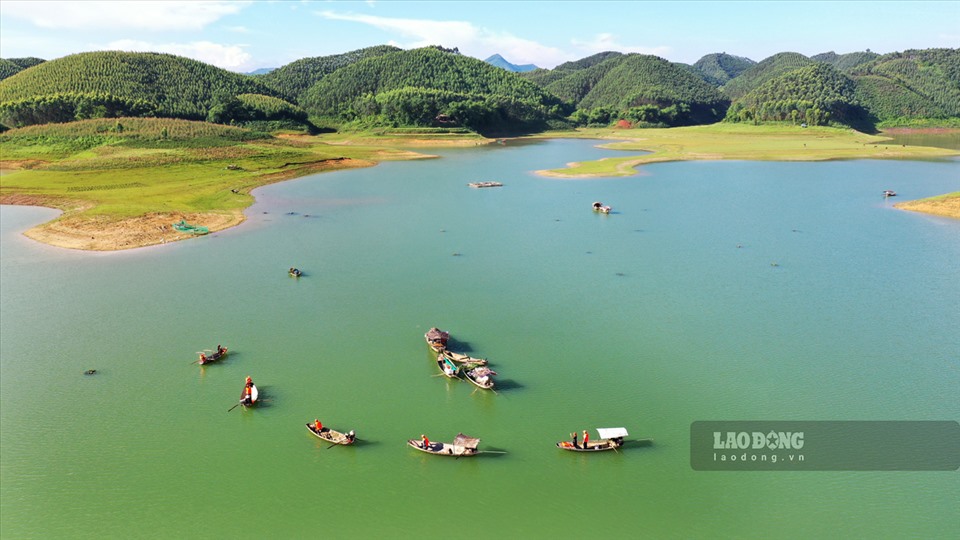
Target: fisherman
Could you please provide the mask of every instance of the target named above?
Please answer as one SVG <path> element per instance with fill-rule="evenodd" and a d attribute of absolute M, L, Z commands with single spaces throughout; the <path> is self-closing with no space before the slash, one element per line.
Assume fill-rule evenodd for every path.
<path fill-rule="evenodd" d="M 571 434 L 573 447 L 575 448 L 579 448 L 577 440 L 578 439 L 578 435 L 576 431 L 572 433 Z"/>
<path fill-rule="evenodd" d="M 253 384 L 252 379 L 250 376 L 247 376 L 245 381 L 245 385 L 248 390 Z"/>
<path fill-rule="evenodd" d="M 324 429 L 322 423 L 317 419 L 315 419 L 314 423 L 314 427 L 316 432 L 319 433 L 323 432 Z"/>
<path fill-rule="evenodd" d="M 351 431 L 347 433 L 346 437 L 348 441 L 352 443 L 355 439 L 355 434 L 354 430 L 351 430 Z"/>
<path fill-rule="evenodd" d="M 588 449 L 589 435 L 587 431 L 588 430 L 583 430 L 583 449 Z"/>
<path fill-rule="evenodd" d="M 421 434 L 421 440 L 422 448 L 425 449 L 429 449 L 429 447 L 430 443 L 428 438 L 423 434 Z"/>
<path fill-rule="evenodd" d="M 205 354 L 201 352 L 200 354 L 199 352 L 199 361 L 201 364 L 205 362 L 206 362 L 207 358 Z"/>
<path fill-rule="evenodd" d="M 218 354 L 222 354 L 224 350 L 222 346 L 223 345 L 218 344 L 217 347 L 217 352 Z"/>
<path fill-rule="evenodd" d="M 244 395 L 241 401 L 245 405 L 252 405 L 252 382 L 250 385 L 246 386 L 244 391 Z"/>

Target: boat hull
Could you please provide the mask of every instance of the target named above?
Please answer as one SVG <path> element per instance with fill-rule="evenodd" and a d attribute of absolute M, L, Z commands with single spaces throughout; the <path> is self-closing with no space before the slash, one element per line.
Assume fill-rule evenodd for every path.
<path fill-rule="evenodd" d="M 350 445 L 354 443 L 356 439 L 350 437 L 346 434 L 325 427 L 322 432 L 318 432 L 313 424 L 307 423 L 306 426 L 311 433 L 317 437 L 329 443 L 341 445 Z"/>
<path fill-rule="evenodd" d="M 423 448 L 421 441 L 413 439 L 407 441 L 408 446 L 428 454 L 452 457 L 471 457 L 480 453 L 475 449 L 460 447 L 448 443 L 438 442 L 431 443 L 427 449 Z"/>

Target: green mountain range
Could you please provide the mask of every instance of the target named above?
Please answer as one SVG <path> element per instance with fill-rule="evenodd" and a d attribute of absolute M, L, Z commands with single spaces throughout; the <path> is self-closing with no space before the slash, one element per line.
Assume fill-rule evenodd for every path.
<path fill-rule="evenodd" d="M 89 52 L 47 61 L 37 58 L 0 59 L 0 123 L 4 128 L 94 118 L 129 116 L 155 116 L 235 124 L 265 130 L 286 129 L 401 127 L 468 129 L 485 134 L 516 133 L 584 125 L 620 124 L 658 126 L 703 124 L 719 121 L 837 123 L 864 129 L 914 122 L 960 123 L 960 49 L 930 49 L 880 55 L 867 51 L 839 55 L 831 52 L 809 57 L 788 51 L 757 62 L 723 53 L 708 54 L 692 65 L 669 62 L 656 56 L 607 51 L 549 69 L 512 72 L 452 50 L 435 47 L 405 50 L 385 45 L 324 57 L 303 58 L 262 75 L 238 74 L 183 57 L 159 53 Z"/>

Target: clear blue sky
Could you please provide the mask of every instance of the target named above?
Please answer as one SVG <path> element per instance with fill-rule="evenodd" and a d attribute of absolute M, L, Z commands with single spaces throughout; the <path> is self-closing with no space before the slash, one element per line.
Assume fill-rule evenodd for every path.
<path fill-rule="evenodd" d="M 779 52 L 796 52 L 809 56 L 830 51 L 844 53 L 867 50 L 884 53 L 923 48 L 960 47 L 960 0 L 928 1 L 574 1 L 312 1 L 105 1 L 1 0 L 0 5 L 0 58 L 35 56 L 49 60 L 76 53 L 99 50 L 154 51 L 183 55 L 241 73 L 265 67 L 278 67 L 301 58 L 337 54 L 375 45 L 390 44 L 406 49 L 429 45 L 456 47 L 465 55 L 484 59 L 497 52 L 514 64 L 533 64 L 547 68 L 604 51 L 651 53 L 674 62 L 693 63 L 706 54 L 724 52 L 759 61 Z"/>

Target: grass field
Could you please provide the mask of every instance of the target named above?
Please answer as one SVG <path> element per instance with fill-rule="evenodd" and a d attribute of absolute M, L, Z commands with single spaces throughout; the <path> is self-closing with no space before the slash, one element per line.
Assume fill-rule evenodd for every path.
<path fill-rule="evenodd" d="M 825 127 L 755 126 L 736 124 L 714 124 L 716 125 L 663 129 L 589 129 L 549 136 L 591 138 L 612 140 L 605 147 L 621 150 L 650 152 L 649 154 L 611 158 L 590 162 L 568 164 L 567 168 L 539 171 L 542 175 L 562 177 L 628 176 L 636 173 L 635 167 L 647 163 L 688 160 L 747 160 L 812 161 L 842 159 L 920 159 L 939 158 L 958 155 L 956 150 L 888 144 L 889 138 L 868 135 L 851 130 Z"/>
<path fill-rule="evenodd" d="M 270 136 L 234 127 L 180 120 L 123 118 L 94 120 L 11 130 L 0 135 L 0 203 L 41 205 L 57 208 L 65 212 L 57 219 L 28 231 L 28 236 L 51 244 L 79 249 L 112 250 L 149 245 L 189 237 L 172 231 L 171 224 L 182 219 L 214 231 L 235 225 L 243 221 L 242 211 L 254 202 L 249 192 L 259 186 L 312 173 L 372 165 L 382 161 L 431 157 L 420 150 L 444 146 L 473 146 L 493 142 L 474 134 L 424 130 L 377 130 L 309 136 L 298 134 Z M 538 172 L 555 177 L 629 176 L 643 163 L 683 160 L 720 160 L 929 159 L 958 155 L 954 150 L 888 144 L 889 139 L 836 128 L 803 128 L 788 126 L 718 125 L 668 129 L 596 129 L 548 133 L 537 137 L 571 137 L 610 140 L 608 147 L 650 153 L 569 165 L 565 168 Z M 944 201 L 928 207 L 956 209 L 950 196 Z"/>

